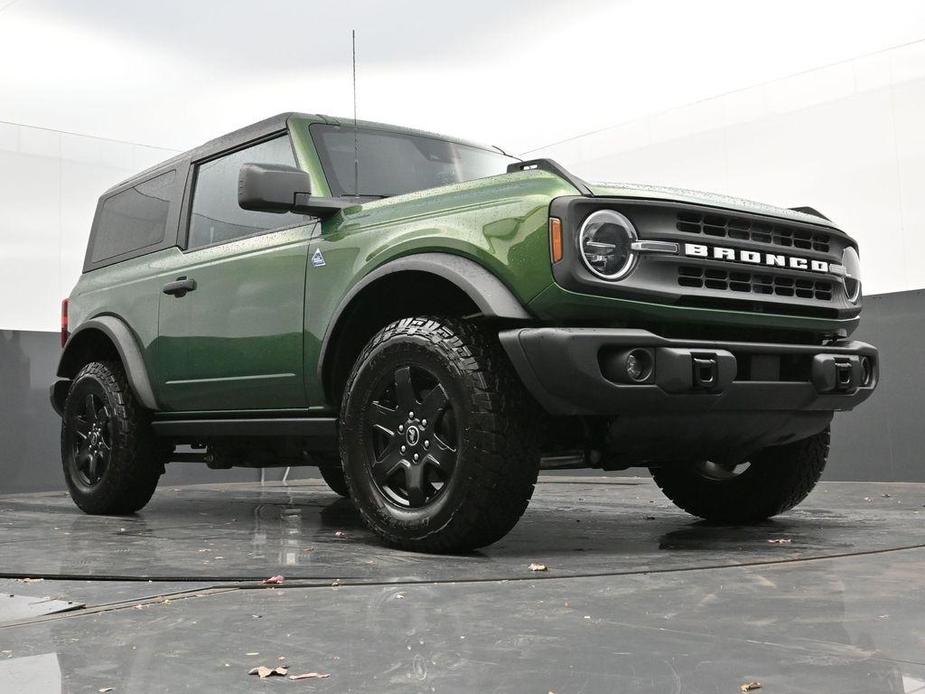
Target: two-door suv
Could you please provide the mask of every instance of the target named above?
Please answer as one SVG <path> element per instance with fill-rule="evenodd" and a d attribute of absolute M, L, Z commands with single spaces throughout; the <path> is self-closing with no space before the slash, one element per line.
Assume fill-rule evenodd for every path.
<path fill-rule="evenodd" d="M 692 191 L 584 182 L 549 160 L 519 161 L 494 148 L 398 127 L 287 113 L 219 138 L 117 185 L 100 197 L 81 278 L 62 308 L 62 355 L 51 400 L 62 417 L 62 461 L 70 493 L 80 509 L 92 514 L 130 514 L 147 504 L 168 461 L 202 461 L 212 468 L 316 465 L 332 489 L 352 499 L 367 525 L 391 545 L 426 551 L 459 551 L 486 545 L 506 535 L 527 508 L 540 467 L 649 468 L 665 495 L 686 511 L 714 522 L 746 523 L 790 510 L 811 491 L 826 463 L 832 414 L 851 409 L 871 395 L 878 380 L 878 350 L 847 338 L 860 320 L 861 286 L 856 243 L 812 208 L 784 209 Z"/>

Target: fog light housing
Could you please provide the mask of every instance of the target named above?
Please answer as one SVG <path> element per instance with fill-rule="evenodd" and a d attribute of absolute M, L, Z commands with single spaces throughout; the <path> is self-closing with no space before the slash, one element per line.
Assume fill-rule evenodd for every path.
<path fill-rule="evenodd" d="M 651 377 L 653 369 L 653 362 L 652 355 L 644 349 L 636 349 L 631 351 L 627 354 L 624 362 L 627 376 L 630 380 L 637 383 L 641 383 L 646 381 Z"/>
<path fill-rule="evenodd" d="M 603 374 L 609 380 L 617 383 L 632 384 L 649 384 L 654 381 L 655 365 L 655 359 L 653 350 L 646 348 L 634 348 L 611 351 L 607 349 L 601 353 L 599 358 Z"/>

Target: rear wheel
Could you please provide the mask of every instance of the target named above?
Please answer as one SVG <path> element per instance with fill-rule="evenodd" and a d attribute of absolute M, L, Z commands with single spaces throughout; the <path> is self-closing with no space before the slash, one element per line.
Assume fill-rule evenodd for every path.
<path fill-rule="evenodd" d="M 688 464 L 652 469 L 653 478 L 668 498 L 683 510 L 712 522 L 725 523 L 751 523 L 761 521 L 791 509 L 800 503 L 812 490 L 820 478 L 827 460 L 830 436 L 828 429 L 806 439 L 782 446 L 764 449 L 738 465 L 726 465 L 708 461 L 699 461 Z"/>
<path fill-rule="evenodd" d="M 61 445 L 65 478 L 71 497 L 80 509 L 91 514 L 130 514 L 144 507 L 153 495 L 171 449 L 152 434 L 147 412 L 136 402 L 121 365 L 115 362 L 91 362 L 84 366 L 71 383 L 63 410 Z"/>
<path fill-rule="evenodd" d="M 389 544 L 412 550 L 439 552 L 466 551 L 492 543 L 509 532 L 527 507 L 540 466 L 529 399 L 490 333 L 463 321 L 410 317 L 391 324 L 378 333 L 362 352 L 348 381 L 341 412 L 340 443 L 345 475 L 352 497 L 367 525 Z"/>

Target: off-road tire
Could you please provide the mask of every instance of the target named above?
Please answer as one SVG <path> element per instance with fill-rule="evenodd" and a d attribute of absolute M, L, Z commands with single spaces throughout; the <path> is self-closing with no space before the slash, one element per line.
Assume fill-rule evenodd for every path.
<path fill-rule="evenodd" d="M 677 506 L 691 514 L 711 522 L 727 524 L 746 524 L 759 522 L 794 508 L 810 493 L 820 478 L 826 463 L 831 433 L 827 427 L 823 432 L 802 440 L 781 446 L 764 449 L 750 458 L 750 466 L 737 476 L 722 480 L 710 479 L 698 473 L 695 465 L 674 465 L 652 469 L 653 478 L 666 496 Z"/>
<path fill-rule="evenodd" d="M 63 409 L 61 439 L 62 459 L 66 483 L 72 498 L 78 507 L 88 514 L 107 515 L 124 515 L 133 513 L 144 507 L 152 497 L 171 451 L 169 446 L 155 437 L 150 426 L 150 416 L 135 399 L 121 363 L 107 362 L 89 362 L 78 373 L 71 383 Z M 74 421 L 90 393 L 107 409 L 104 438 L 109 451 L 108 459 L 98 480 L 89 482 L 82 478 L 75 462 L 74 442 L 78 440 Z"/>
<path fill-rule="evenodd" d="M 494 543 L 510 531 L 527 508 L 539 471 L 539 455 L 535 432 L 535 404 L 519 382 L 492 331 L 471 322 L 444 318 L 412 317 L 393 322 L 374 336 L 359 356 L 346 385 L 340 416 L 340 450 L 350 494 L 366 525 L 390 545 L 412 551 L 435 552 L 465 552 Z M 452 473 L 435 500 L 415 509 L 397 506 L 374 478 L 370 450 L 372 433 L 364 432 L 377 386 L 404 367 L 425 368 L 434 374 L 450 405 L 457 438 Z"/>
<path fill-rule="evenodd" d="M 321 477 L 331 490 L 343 497 L 349 498 L 350 493 L 345 478 L 342 465 L 338 456 L 334 455 L 320 457 L 319 470 Z"/>

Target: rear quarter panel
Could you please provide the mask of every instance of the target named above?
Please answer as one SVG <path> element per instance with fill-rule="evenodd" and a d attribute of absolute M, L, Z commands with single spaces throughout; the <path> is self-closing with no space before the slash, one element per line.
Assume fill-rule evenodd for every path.
<path fill-rule="evenodd" d="M 172 247 L 148 255 L 120 262 L 82 275 L 72 291 L 69 302 L 69 321 L 72 331 L 88 319 L 103 315 L 116 316 L 125 322 L 136 338 L 152 383 L 157 391 L 155 347 L 158 334 L 158 306 L 163 284 L 184 268 L 187 262 L 178 248 Z"/>

